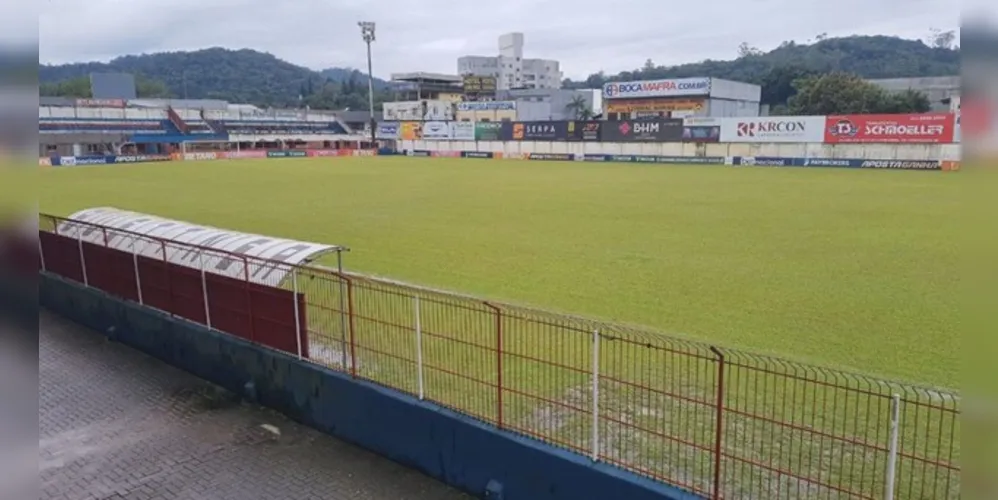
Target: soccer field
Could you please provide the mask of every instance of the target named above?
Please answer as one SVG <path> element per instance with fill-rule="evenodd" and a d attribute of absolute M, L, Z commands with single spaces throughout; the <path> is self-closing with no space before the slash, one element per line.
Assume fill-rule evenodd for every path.
<path fill-rule="evenodd" d="M 647 325 L 670 334 L 831 366 L 935 385 L 956 387 L 958 374 L 958 230 L 961 175 L 925 172 L 787 168 L 747 168 L 378 157 L 200 162 L 48 169 L 41 174 L 40 210 L 62 216 L 86 207 L 111 206 L 237 230 L 350 246 L 347 269 L 582 315 Z"/>

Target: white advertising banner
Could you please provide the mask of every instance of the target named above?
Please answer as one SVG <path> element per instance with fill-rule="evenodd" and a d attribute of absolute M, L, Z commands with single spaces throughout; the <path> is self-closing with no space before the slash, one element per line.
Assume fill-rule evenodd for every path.
<path fill-rule="evenodd" d="M 450 138 L 454 140 L 458 140 L 475 141 L 475 122 L 465 122 L 450 122 Z M 425 128 L 424 133 L 425 135 Z"/>
<path fill-rule="evenodd" d="M 516 110 L 516 101 L 472 101 L 470 102 L 461 102 L 457 104 L 457 111 L 495 111 Z"/>
<path fill-rule="evenodd" d="M 451 129 L 448 123 L 443 121 L 428 121 L 423 124 L 423 139 L 434 140 L 443 140 L 450 139 L 450 133 Z"/>
<path fill-rule="evenodd" d="M 711 86 L 711 80 L 708 76 L 704 78 L 689 78 L 635 81 L 627 82 L 611 82 L 603 85 L 603 98 L 610 99 L 689 96 L 706 96 L 710 94 Z"/>
<path fill-rule="evenodd" d="M 744 143 L 824 143 L 824 129 L 826 120 L 825 116 L 781 116 L 779 117 L 751 117 L 723 118 L 721 122 L 720 142 Z"/>
<path fill-rule="evenodd" d="M 423 103 L 420 101 L 403 101 L 401 102 L 387 102 L 383 103 L 383 119 L 386 121 L 418 121 L 423 119 Z"/>
<path fill-rule="evenodd" d="M 322 255 L 343 248 L 337 246 L 284 239 L 226 230 L 106 207 L 81 210 L 58 225 L 57 232 L 63 236 L 156 259 L 165 259 L 172 263 L 238 279 L 248 276 L 251 282 L 272 286 L 281 283 L 290 272 L 292 266 L 309 262 Z M 248 267 L 240 256 L 250 257 Z M 165 245 L 151 238 L 168 240 Z M 116 233 L 113 229 L 129 231 Z M 73 221 L 85 222 L 89 224 L 78 224 Z M 183 243 L 171 245 L 169 241 Z M 136 233 L 150 238 L 137 237 Z M 109 228 L 104 230 L 93 225 Z"/>

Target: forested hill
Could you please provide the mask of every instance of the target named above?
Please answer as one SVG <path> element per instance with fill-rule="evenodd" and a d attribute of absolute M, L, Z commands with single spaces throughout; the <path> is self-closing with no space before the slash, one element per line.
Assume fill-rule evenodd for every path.
<path fill-rule="evenodd" d="M 211 48 L 191 52 L 170 52 L 119 57 L 107 63 L 90 62 L 61 65 L 39 65 L 39 78 L 43 94 L 66 94 L 65 89 L 85 89 L 86 85 L 57 85 L 88 76 L 92 72 L 123 72 L 137 75 L 141 80 L 162 83 L 171 97 L 221 99 L 237 103 L 249 103 L 266 106 L 297 106 L 302 95 L 302 103 L 318 108 L 352 108 L 367 109 L 367 75 L 349 68 L 331 68 L 320 72 L 286 62 L 270 54 L 248 49 L 236 50 Z M 383 91 L 388 83 L 375 77 L 375 87 Z M 140 85 L 140 94 L 144 86 Z"/>
<path fill-rule="evenodd" d="M 771 84 L 777 73 L 788 75 L 842 71 L 856 74 L 864 78 L 886 78 L 960 75 L 960 47 L 952 48 L 954 40 L 951 32 L 936 34 L 931 46 L 921 41 L 885 36 L 855 36 L 840 38 L 824 38 L 810 44 L 799 44 L 789 41 L 768 52 L 763 52 L 746 44 L 739 47 L 739 58 L 723 62 L 711 60 L 668 67 L 655 65 L 650 58 L 642 68 L 613 75 L 599 73 L 591 75 L 583 81 L 565 80 L 564 85 L 570 88 L 598 88 L 608 81 L 618 81 L 706 76 L 763 85 Z"/>
<path fill-rule="evenodd" d="M 269 54 L 247 49 L 239 50 L 210 48 L 191 52 L 176 52 L 123 56 L 106 63 L 81 63 L 53 66 L 40 64 L 39 73 L 42 94 L 87 98 L 88 84 L 80 79 L 94 72 L 123 72 L 135 74 L 139 80 L 139 91 L 149 97 L 210 98 L 275 107 L 304 105 L 326 109 L 364 109 L 367 105 L 367 76 L 351 68 L 334 68 L 318 71 L 292 64 Z M 784 43 L 766 54 L 745 44 L 739 47 L 740 57 L 730 61 L 706 61 L 668 67 L 656 66 L 650 58 L 643 68 L 615 75 L 595 74 L 582 81 L 564 81 L 567 88 L 599 88 L 607 81 L 705 76 L 755 83 L 763 85 L 763 103 L 775 105 L 785 104 L 794 91 L 791 83 L 798 78 L 815 74 L 842 71 L 868 78 L 939 76 L 957 75 L 960 71 L 960 49 L 952 47 L 954 37 L 938 34 L 931 46 L 919 41 L 883 36 L 859 36 L 823 39 L 811 44 Z M 389 99 L 386 82 L 375 77 L 376 101 Z"/>

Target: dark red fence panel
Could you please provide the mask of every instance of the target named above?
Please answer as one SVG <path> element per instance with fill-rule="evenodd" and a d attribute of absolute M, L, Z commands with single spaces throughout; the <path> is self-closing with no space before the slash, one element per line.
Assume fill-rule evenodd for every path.
<path fill-rule="evenodd" d="M 144 248 L 156 248 L 151 255 L 135 255 L 130 251 L 124 251 L 46 231 L 39 231 L 40 246 L 45 270 L 104 291 L 110 294 L 134 301 L 257 343 L 293 354 L 308 355 L 307 324 L 304 293 L 296 295 L 291 291 L 212 273 L 203 273 L 200 269 L 163 261 L 163 249 L 172 247 L 155 242 Z"/>
<path fill-rule="evenodd" d="M 79 243 L 75 240 L 48 232 L 40 231 L 39 236 L 43 261 L 48 271 L 68 279 L 82 283 L 84 282 L 83 269 L 80 258 Z"/>

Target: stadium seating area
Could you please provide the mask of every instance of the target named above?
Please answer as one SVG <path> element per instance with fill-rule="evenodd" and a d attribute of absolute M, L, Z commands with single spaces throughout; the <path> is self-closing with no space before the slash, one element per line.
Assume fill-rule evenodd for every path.
<path fill-rule="evenodd" d="M 119 134 L 123 133 L 130 134 L 163 134 L 167 133 L 162 120 L 135 120 L 92 118 L 50 118 L 39 118 L 39 133 L 98 133 Z"/>
<path fill-rule="evenodd" d="M 133 135 L 136 142 L 157 142 L 156 136 L 163 136 L 162 142 L 181 142 L 188 139 L 197 139 L 201 136 L 223 137 L 229 134 L 246 135 L 287 135 L 291 136 L 310 135 L 348 135 L 352 132 L 332 115 L 295 110 L 264 111 L 254 108 L 249 111 L 231 110 L 175 109 L 171 107 L 142 107 L 108 108 L 57 106 L 39 106 L 39 132 L 45 134 L 97 133 Z"/>
<path fill-rule="evenodd" d="M 298 121 L 276 120 L 226 120 L 221 122 L 229 134 L 350 134 L 341 124 L 335 122 Z"/>

